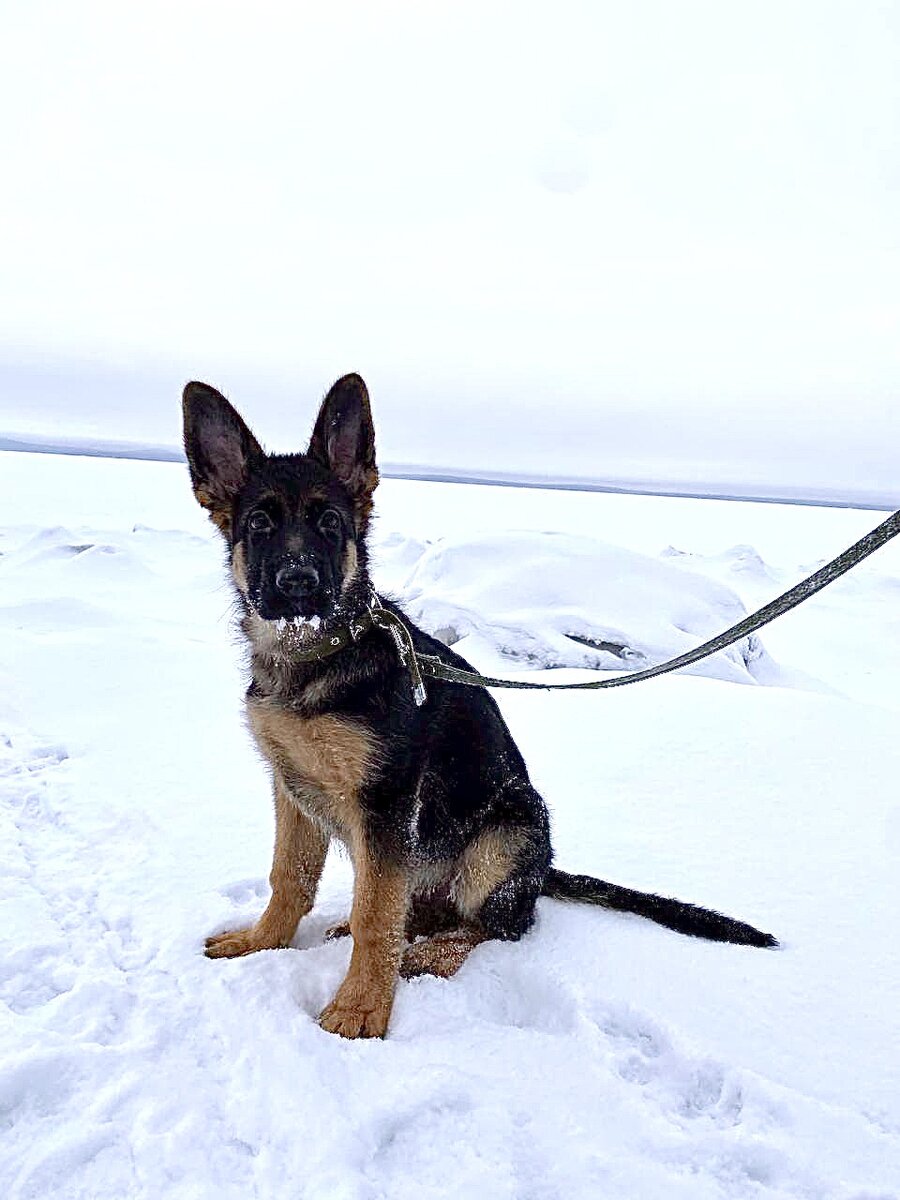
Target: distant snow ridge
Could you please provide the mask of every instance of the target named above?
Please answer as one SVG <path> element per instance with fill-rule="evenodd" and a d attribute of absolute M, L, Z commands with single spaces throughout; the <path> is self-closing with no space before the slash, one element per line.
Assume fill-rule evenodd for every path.
<path fill-rule="evenodd" d="M 691 572 L 688 568 L 585 537 L 554 533 L 510 532 L 501 535 L 441 540 L 426 547 L 396 593 L 413 620 L 464 655 L 483 661 L 490 656 L 531 668 L 586 668 L 600 670 L 638 670 L 687 651 L 740 620 L 747 612 L 738 595 L 724 584 Z M 782 683 L 780 669 L 755 635 L 687 670 L 725 680 L 747 683 Z"/>

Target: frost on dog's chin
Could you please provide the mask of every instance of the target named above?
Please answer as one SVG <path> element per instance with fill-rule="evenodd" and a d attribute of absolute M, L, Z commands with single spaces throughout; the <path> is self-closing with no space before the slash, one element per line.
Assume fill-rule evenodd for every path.
<path fill-rule="evenodd" d="M 275 623 L 278 634 L 290 638 L 294 638 L 298 640 L 304 640 L 319 632 L 322 625 L 322 618 L 317 613 L 307 617 L 299 614 L 291 618 L 281 617 Z"/>

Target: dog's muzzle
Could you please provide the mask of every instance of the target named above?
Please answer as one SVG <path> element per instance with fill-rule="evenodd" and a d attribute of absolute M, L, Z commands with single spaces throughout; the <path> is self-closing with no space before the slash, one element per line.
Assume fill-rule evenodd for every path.
<path fill-rule="evenodd" d="M 281 567 L 277 572 L 275 578 L 276 589 L 291 600 L 311 596 L 319 587 L 320 579 L 319 572 L 312 565 L 292 565 Z"/>

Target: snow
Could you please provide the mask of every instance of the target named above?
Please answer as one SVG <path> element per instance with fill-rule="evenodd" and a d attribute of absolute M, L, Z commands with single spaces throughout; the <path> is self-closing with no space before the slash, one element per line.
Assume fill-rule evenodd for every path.
<path fill-rule="evenodd" d="M 443 540 L 426 548 L 397 595 L 415 622 L 464 655 L 483 659 L 491 651 L 503 661 L 544 668 L 639 669 L 678 655 L 740 620 L 746 610 L 732 589 L 659 560 L 589 538 L 559 533 L 510 531 L 500 535 Z M 746 682 L 774 679 L 779 672 L 757 638 L 751 636 L 713 659 L 695 665 L 695 672 Z"/>
<path fill-rule="evenodd" d="M 350 946 L 322 935 L 348 912 L 352 873 L 345 858 L 330 857 L 317 903 L 289 950 L 212 963 L 201 955 L 204 935 L 254 919 L 265 903 L 272 820 L 267 780 L 241 721 L 242 676 L 220 546 L 191 498 L 185 469 L 174 464 L 3 454 L 0 555 L 0 881 L 0 1110 L 4 1127 L 0 1190 L 10 1198 L 467 1197 L 804 1197 L 881 1200 L 900 1195 L 900 953 L 897 948 L 900 749 L 896 740 L 900 551 L 893 546 L 764 633 L 757 658 L 735 654 L 704 670 L 606 694 L 496 693 L 552 811 L 560 865 L 718 907 L 778 934 L 784 948 L 770 953 L 684 939 L 641 920 L 541 901 L 536 929 L 518 945 L 483 944 L 451 982 L 424 978 L 401 984 L 387 1041 L 350 1044 L 320 1031 L 315 1020 L 345 971 Z M 498 655 L 513 636 L 555 659 L 564 630 L 616 636 L 650 656 L 670 652 L 778 592 L 875 523 L 860 512 L 389 482 L 379 489 L 377 576 L 432 625 L 452 622 L 477 665 L 537 677 L 524 656 Z M 581 678 L 578 643 L 554 678 Z"/>
<path fill-rule="evenodd" d="M 283 633 L 287 631 L 296 632 L 300 634 L 314 633 L 321 627 L 321 618 L 315 614 L 308 617 L 297 615 L 290 619 L 280 618 L 276 621 L 276 626 L 279 633 Z"/>

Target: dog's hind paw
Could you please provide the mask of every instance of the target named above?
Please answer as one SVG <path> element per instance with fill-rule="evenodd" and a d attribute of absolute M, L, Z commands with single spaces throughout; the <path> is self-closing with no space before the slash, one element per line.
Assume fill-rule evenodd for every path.
<path fill-rule="evenodd" d="M 351 932 L 350 926 L 348 921 L 343 921 L 332 925 L 325 930 L 324 936 L 324 940 L 328 941 L 350 936 Z"/>
<path fill-rule="evenodd" d="M 472 950 L 483 938 L 472 932 L 463 930 L 435 935 L 431 938 L 417 942 L 407 948 L 401 961 L 400 974 L 404 979 L 425 975 L 430 975 L 446 979 L 451 977 L 457 972 Z"/>

